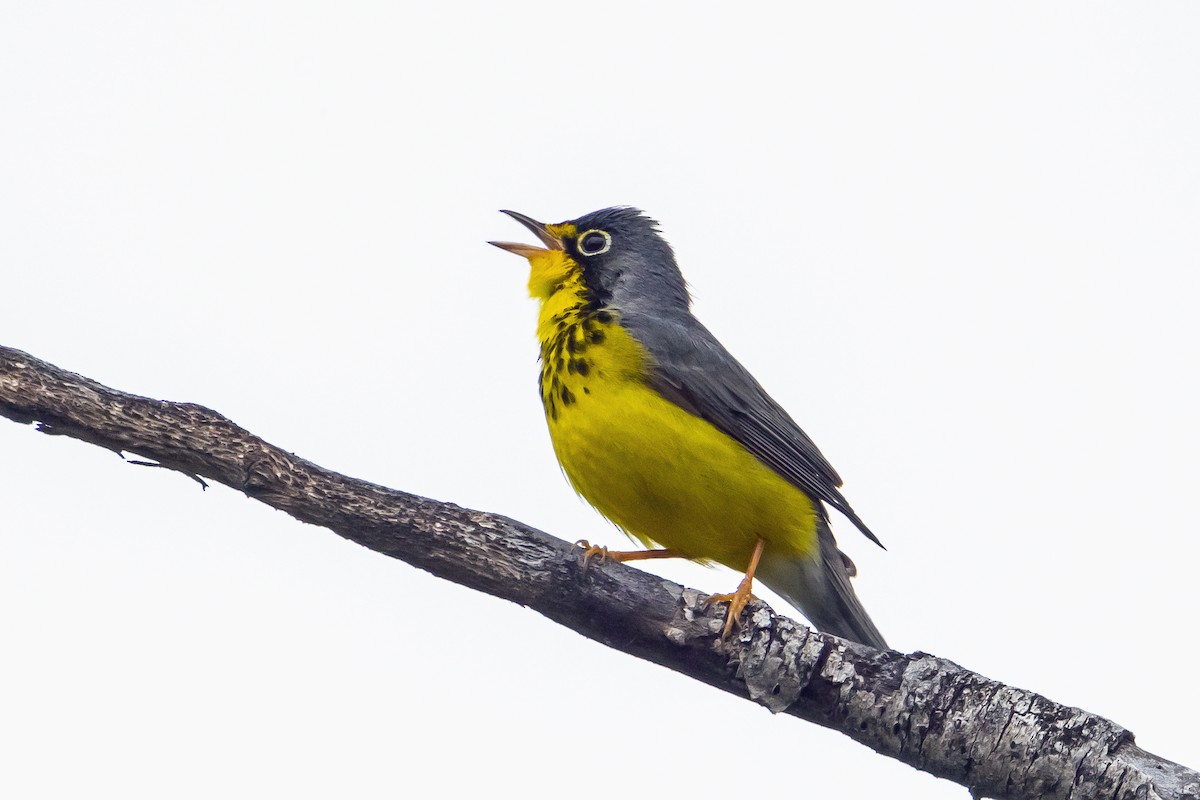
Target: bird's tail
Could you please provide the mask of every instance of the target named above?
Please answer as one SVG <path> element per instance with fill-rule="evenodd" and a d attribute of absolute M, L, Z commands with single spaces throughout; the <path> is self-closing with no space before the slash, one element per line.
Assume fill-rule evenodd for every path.
<path fill-rule="evenodd" d="M 888 649 L 886 642 L 860 603 L 849 580 L 854 574 L 854 564 L 839 551 L 827 522 L 818 514 L 817 523 L 819 553 L 816 557 L 794 560 L 772 559 L 765 553 L 757 574 L 764 584 L 782 596 L 800 611 L 819 630 L 879 649 Z"/>

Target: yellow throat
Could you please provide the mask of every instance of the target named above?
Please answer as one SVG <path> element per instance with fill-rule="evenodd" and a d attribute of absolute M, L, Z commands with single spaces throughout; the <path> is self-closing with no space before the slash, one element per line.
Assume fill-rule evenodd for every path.
<path fill-rule="evenodd" d="M 541 251 L 530 257 L 531 268 L 529 294 L 540 301 L 537 331 L 540 348 L 541 371 L 539 377 L 539 391 L 553 437 L 557 419 L 582 397 L 590 395 L 596 385 L 616 381 L 640 381 L 644 375 L 645 351 L 619 327 L 614 311 L 594 306 L 581 268 L 563 251 Z M 595 408 L 588 404 L 584 409 L 594 412 Z"/>

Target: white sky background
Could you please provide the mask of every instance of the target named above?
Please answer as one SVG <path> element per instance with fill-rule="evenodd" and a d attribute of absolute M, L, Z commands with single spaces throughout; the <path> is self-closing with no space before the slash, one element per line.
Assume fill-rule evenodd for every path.
<path fill-rule="evenodd" d="M 857 590 L 879 626 L 898 650 L 923 650 L 1124 723 L 1147 750 L 1200 767 L 1199 700 L 1188 688 L 1200 609 L 1196 586 L 1200 218 L 1200 7 L 1194 3 L 779 4 L 772 7 L 687 4 L 237 4 L 7 4 L 0 19 L 0 341 L 125 391 L 208 405 L 276 444 L 345 474 L 516 518 L 563 537 L 623 545 L 622 537 L 572 494 L 554 462 L 535 392 L 534 302 L 526 296 L 527 265 L 484 241 L 529 238 L 499 207 L 557 222 L 611 204 L 635 204 L 659 219 L 693 288 L 697 313 L 809 432 L 847 481 L 846 496 L 890 548 L 879 552 L 843 521 L 835 531 L 860 568 Z M 215 486 L 206 492 L 180 474 L 131 466 L 100 449 L 0 420 L 0 795 L 8 797 L 394 797 L 406 792 L 645 797 L 777 796 L 835 790 L 851 797 L 962 798 L 965 791 L 874 754 L 840 735 L 765 710 L 591 642 L 524 609 L 448 584 Z M 738 578 L 729 571 L 655 562 L 651 569 L 708 591 L 731 591 Z"/>

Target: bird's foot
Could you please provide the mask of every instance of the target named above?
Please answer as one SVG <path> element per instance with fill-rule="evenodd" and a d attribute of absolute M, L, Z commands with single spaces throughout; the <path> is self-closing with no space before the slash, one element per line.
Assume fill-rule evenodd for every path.
<path fill-rule="evenodd" d="M 733 628 L 739 621 L 740 614 L 750 600 L 754 598 L 751 591 L 754 576 L 765 547 L 765 540 L 759 536 L 756 543 L 743 579 L 733 594 L 716 594 L 709 597 L 707 603 L 720 602 L 729 602 L 725 625 L 721 636 L 722 640 L 727 639 Z"/>
<path fill-rule="evenodd" d="M 601 561 L 608 559 L 610 555 L 608 548 L 604 546 L 597 546 L 591 545 L 589 541 L 585 539 L 580 539 L 573 544 L 584 549 L 581 558 L 582 569 L 586 571 L 592 558 L 599 556 Z"/>
<path fill-rule="evenodd" d="M 751 592 L 752 578 L 746 576 L 739 584 L 738 588 L 731 594 L 722 593 L 710 595 L 707 601 L 708 606 L 714 603 L 729 602 L 724 629 L 721 635 L 722 640 L 728 638 L 734 627 L 739 624 L 739 618 L 746 605 L 752 600 L 758 599 Z"/>
<path fill-rule="evenodd" d="M 575 545 L 583 548 L 582 561 L 583 567 L 586 569 L 591 559 L 598 556 L 601 561 L 608 560 L 619 562 L 668 558 L 682 558 L 687 557 L 678 552 L 670 549 L 662 549 L 627 551 L 610 551 L 607 547 L 591 545 L 586 539 L 576 540 Z"/>

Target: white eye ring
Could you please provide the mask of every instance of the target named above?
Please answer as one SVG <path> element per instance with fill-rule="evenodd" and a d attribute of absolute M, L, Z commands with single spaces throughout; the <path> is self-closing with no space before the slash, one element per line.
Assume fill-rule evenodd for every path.
<path fill-rule="evenodd" d="M 588 256 L 594 256 L 602 254 L 608 251 L 612 245 L 612 238 L 610 234 L 604 231 L 596 229 L 591 229 L 578 236 L 576 241 L 578 250 L 581 255 Z M 590 250 L 585 248 L 584 244 L 588 237 L 598 235 L 604 238 L 603 245 L 595 249 Z"/>

